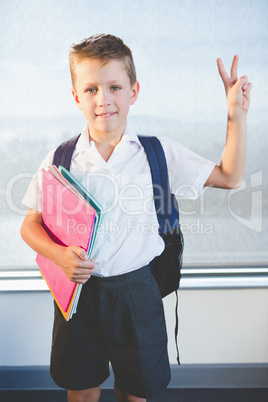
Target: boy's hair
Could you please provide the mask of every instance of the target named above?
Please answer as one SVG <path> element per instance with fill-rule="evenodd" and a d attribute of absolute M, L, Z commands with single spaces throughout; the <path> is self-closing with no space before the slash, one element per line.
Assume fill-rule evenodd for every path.
<path fill-rule="evenodd" d="M 95 34 L 77 43 L 72 45 L 69 51 L 69 59 L 72 82 L 73 86 L 75 85 L 75 68 L 78 63 L 85 59 L 96 59 L 101 61 L 103 65 L 107 64 L 110 60 L 121 60 L 125 67 L 132 86 L 136 81 L 136 71 L 131 50 L 128 48 L 120 38 L 110 34 Z"/>

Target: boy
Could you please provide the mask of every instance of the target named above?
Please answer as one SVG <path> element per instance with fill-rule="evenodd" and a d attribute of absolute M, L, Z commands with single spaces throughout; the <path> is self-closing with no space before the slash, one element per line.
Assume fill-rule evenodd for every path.
<path fill-rule="evenodd" d="M 29 208 L 21 229 L 21 236 L 34 250 L 55 262 L 72 281 L 84 284 L 76 313 L 70 321 L 66 322 L 55 304 L 55 311 L 51 360 L 51 373 L 54 380 L 59 386 L 68 389 L 68 402 L 88 401 L 98 401 L 100 396 L 100 385 L 109 375 L 108 366 L 110 360 L 115 376 L 114 390 L 119 401 L 143 401 L 163 391 L 171 380 L 167 351 L 167 339 L 162 302 L 157 285 L 148 266 L 151 260 L 163 251 L 163 242 L 158 233 L 158 225 L 154 205 L 150 171 L 145 152 L 127 118 L 129 108 L 138 99 L 139 87 L 131 51 L 120 39 L 112 35 L 100 34 L 84 40 L 70 49 L 70 67 L 72 79 L 72 92 L 75 102 L 86 118 L 87 123 L 77 144 L 73 156 L 70 170 L 89 190 L 104 208 L 102 226 L 97 238 L 92 260 L 88 261 L 84 251 L 77 246 L 63 247 L 56 244 L 51 240 L 42 226 L 40 174 L 35 175 L 24 198 L 24 202 Z M 177 143 L 166 138 L 160 139 L 166 155 L 171 191 L 178 196 L 196 198 L 204 186 L 231 188 L 238 187 L 243 178 L 246 152 L 246 122 L 251 86 L 246 76 L 237 79 L 238 56 L 234 56 L 230 77 L 226 74 L 222 61 L 217 59 L 219 72 L 226 90 L 228 109 L 227 138 L 221 162 L 219 166 L 189 151 Z M 46 157 L 38 171 L 52 163 L 53 151 Z"/>

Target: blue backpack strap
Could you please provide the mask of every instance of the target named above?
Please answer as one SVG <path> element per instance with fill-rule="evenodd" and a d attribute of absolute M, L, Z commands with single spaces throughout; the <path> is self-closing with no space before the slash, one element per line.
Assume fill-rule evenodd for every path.
<path fill-rule="evenodd" d="M 159 233 L 163 234 L 171 231 L 179 226 L 178 211 L 177 201 L 174 195 L 170 193 L 167 165 L 165 155 L 161 143 L 157 137 L 143 136 L 138 136 L 139 139 L 146 152 L 151 171 L 153 186 L 155 207 L 156 209 L 159 225 Z"/>
<path fill-rule="evenodd" d="M 53 160 L 53 165 L 57 166 L 61 165 L 65 167 L 66 169 L 70 170 L 71 161 L 74 150 L 77 142 L 81 134 L 78 135 L 60 144 L 56 150 L 55 149 Z"/>
<path fill-rule="evenodd" d="M 179 228 L 179 210 L 177 201 L 175 195 L 171 194 L 169 185 L 168 172 L 166 160 L 164 152 L 161 143 L 157 137 L 151 137 L 152 142 L 156 153 L 161 173 L 163 190 L 165 191 L 164 198 L 165 223 L 165 227 L 163 229 L 163 233 L 171 232 Z"/>
<path fill-rule="evenodd" d="M 146 152 L 148 160 L 150 167 L 153 185 L 153 188 L 155 207 L 159 224 L 159 232 L 160 234 L 164 233 L 165 223 L 165 219 L 166 219 L 164 207 L 165 205 L 165 200 L 163 200 L 163 195 L 165 196 L 167 193 L 166 185 L 167 181 L 163 181 L 163 177 L 165 176 L 165 172 L 161 172 L 158 159 L 152 140 L 153 137 L 143 136 L 139 136 L 139 139 Z"/>

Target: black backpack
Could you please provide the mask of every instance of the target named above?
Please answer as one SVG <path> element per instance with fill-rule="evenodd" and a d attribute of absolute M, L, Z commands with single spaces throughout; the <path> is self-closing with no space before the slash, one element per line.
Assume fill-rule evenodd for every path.
<path fill-rule="evenodd" d="M 161 144 L 157 137 L 149 136 L 137 136 L 145 150 L 150 167 L 152 178 L 155 207 L 159 224 L 159 233 L 163 239 L 165 244 L 164 250 L 160 256 L 155 257 L 150 264 L 152 272 L 158 284 L 162 298 L 175 291 L 176 295 L 176 317 L 175 334 L 177 353 L 177 359 L 179 364 L 179 355 L 177 343 L 178 325 L 178 316 L 177 312 L 178 306 L 178 296 L 177 291 L 180 283 L 182 262 L 183 246 L 183 235 L 180 228 L 179 219 L 179 213 L 177 201 L 174 195 L 170 193 L 167 165 L 165 155 Z M 80 135 L 75 137 L 62 143 L 55 151 L 53 160 L 53 164 L 57 166 L 62 165 L 69 171 L 73 152 Z"/>

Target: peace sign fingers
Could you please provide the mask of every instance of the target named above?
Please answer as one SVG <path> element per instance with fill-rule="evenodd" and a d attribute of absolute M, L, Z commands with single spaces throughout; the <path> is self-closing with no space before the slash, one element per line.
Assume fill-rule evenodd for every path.
<path fill-rule="evenodd" d="M 235 55 L 233 59 L 232 65 L 231 68 L 231 75 L 230 77 L 232 84 L 236 84 L 234 83 L 236 82 L 238 78 L 237 74 L 238 66 L 239 56 L 237 55 Z"/>
<path fill-rule="evenodd" d="M 252 85 L 248 81 L 248 77 L 245 75 L 238 79 L 237 70 L 238 72 L 238 67 L 239 55 L 234 55 L 232 63 L 230 73 L 230 78 L 226 71 L 222 61 L 219 57 L 217 60 L 217 64 L 219 72 L 225 88 L 227 99 L 229 113 L 234 110 L 234 107 L 239 106 L 242 111 L 247 111 L 249 107 L 249 96 Z"/>
<path fill-rule="evenodd" d="M 226 71 L 223 63 L 221 59 L 219 57 L 217 60 L 217 64 L 220 76 L 221 76 L 227 94 L 228 89 L 236 83 L 238 78 L 237 75 L 238 66 L 239 56 L 237 55 L 235 55 L 233 59 L 232 65 L 231 67 L 230 78 Z"/>

